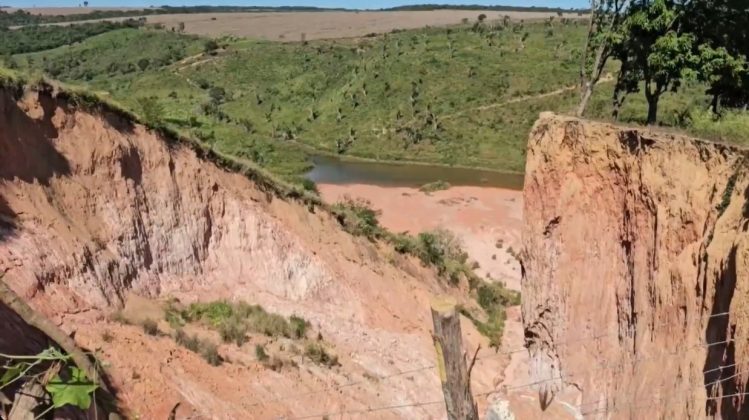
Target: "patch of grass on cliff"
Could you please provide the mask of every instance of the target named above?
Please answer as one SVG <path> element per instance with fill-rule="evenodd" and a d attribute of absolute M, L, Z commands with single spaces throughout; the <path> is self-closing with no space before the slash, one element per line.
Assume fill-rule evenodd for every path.
<path fill-rule="evenodd" d="M 372 209 L 369 201 L 362 199 L 356 199 L 346 196 L 343 200 L 333 205 L 331 209 L 341 226 L 348 232 L 356 236 L 363 236 L 371 240 L 375 240 L 383 237 L 387 232 L 380 226 L 378 218 L 380 212 Z"/>
<path fill-rule="evenodd" d="M 477 301 L 486 314 L 484 316 L 475 314 L 462 307 L 460 312 L 465 316 L 470 319 L 480 333 L 488 338 L 490 342 L 490 347 L 499 348 L 501 344 L 506 318 L 506 308 L 520 304 L 520 293 L 507 289 L 501 284 L 482 281 L 476 291 L 477 297 Z"/>
<path fill-rule="evenodd" d="M 715 207 L 718 212 L 718 217 L 722 216 L 723 214 L 730 204 L 733 193 L 735 189 L 736 183 L 739 175 L 737 171 L 729 177 L 725 188 L 722 194 L 720 203 Z"/>
<path fill-rule="evenodd" d="M 331 353 L 319 342 L 309 342 L 305 347 L 304 352 L 304 356 L 315 363 L 330 368 L 340 365 L 337 356 Z"/>
<path fill-rule="evenodd" d="M 453 285 L 458 285 L 464 278 L 472 289 L 480 280 L 473 272 L 468 262 L 468 255 L 462 248 L 460 241 L 452 232 L 442 229 L 438 230 L 423 232 L 414 237 L 406 234 L 390 234 L 388 238 L 397 252 L 417 256 L 425 266 L 434 267 L 442 278 L 446 279 Z"/>
<path fill-rule="evenodd" d="M 177 329 L 175 332 L 174 339 L 176 343 L 197 354 L 198 354 L 212 366 L 218 366 L 222 364 L 223 360 L 219 354 L 216 344 L 206 339 L 202 339 L 196 335 L 190 335 L 186 333 L 181 329 Z"/>
<path fill-rule="evenodd" d="M 474 273 L 472 264 L 468 262 L 468 255 L 462 248 L 460 242 L 456 236 L 445 229 L 421 233 L 415 237 L 403 234 L 390 236 L 397 251 L 417 256 L 426 266 L 435 266 L 439 274 L 453 285 L 458 286 L 462 281 L 466 281 L 469 287 L 470 293 L 475 294 L 476 301 L 483 310 L 475 313 L 461 307 L 461 312 L 473 322 L 479 332 L 488 338 L 492 347 L 498 348 L 501 344 L 506 316 L 506 307 L 520 304 L 520 293 L 508 289 L 501 283 L 489 283 Z"/>
<path fill-rule="evenodd" d="M 218 332 L 224 342 L 233 342 L 240 346 L 246 342 L 248 332 L 259 333 L 271 337 L 282 337 L 294 339 L 301 339 L 305 337 L 310 324 L 304 319 L 298 316 L 285 317 L 265 311 L 261 306 L 248 304 L 244 302 L 234 303 L 223 301 L 213 301 L 215 302 L 194 303 L 178 312 L 179 318 L 183 323 L 196 322 L 201 322 Z M 173 309 L 167 312 L 167 320 L 174 322 L 177 317 Z"/>
<path fill-rule="evenodd" d="M 458 285 L 462 280 L 466 280 L 472 289 L 478 285 L 480 280 L 474 273 L 468 262 L 468 254 L 464 251 L 458 238 L 449 231 L 442 229 L 420 233 L 416 237 L 405 234 L 394 234 L 381 227 L 378 220 L 379 212 L 371 208 L 371 204 L 367 200 L 355 199 L 346 196 L 344 200 L 332 206 L 332 211 L 343 228 L 348 232 L 356 236 L 362 236 L 372 240 L 382 239 L 391 244 L 397 253 L 412 255 L 420 259 L 425 266 L 435 267 L 440 277 L 447 279 L 453 285 Z"/>

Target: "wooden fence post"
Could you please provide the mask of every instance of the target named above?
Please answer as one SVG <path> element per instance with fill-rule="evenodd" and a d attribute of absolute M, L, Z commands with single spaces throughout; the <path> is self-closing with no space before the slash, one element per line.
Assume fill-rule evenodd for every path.
<path fill-rule="evenodd" d="M 434 328 L 433 340 L 437 356 L 437 365 L 444 396 L 448 420 L 478 420 L 478 411 L 470 390 L 470 375 L 466 366 L 466 357 L 462 347 L 462 338 L 460 324 L 460 318 L 455 300 L 449 297 L 440 297 L 434 299 L 431 304 L 431 311 Z"/>

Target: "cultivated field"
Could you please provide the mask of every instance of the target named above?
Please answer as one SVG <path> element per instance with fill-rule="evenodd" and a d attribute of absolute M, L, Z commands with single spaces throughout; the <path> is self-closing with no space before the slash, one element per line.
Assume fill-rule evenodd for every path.
<path fill-rule="evenodd" d="M 175 26 L 184 21 L 186 33 L 212 36 L 221 35 L 231 35 L 272 40 L 298 41 L 304 33 L 307 40 L 356 37 L 372 33 L 388 32 L 394 29 L 413 29 L 428 26 L 440 26 L 460 23 L 462 19 L 475 20 L 479 14 L 484 13 L 490 19 L 499 19 L 506 14 L 511 16 L 514 20 L 534 20 L 548 18 L 552 13 L 471 11 L 459 10 L 439 10 L 435 11 L 379 12 L 300 12 L 278 13 L 230 13 L 166 15 L 148 17 L 148 23 L 161 23 L 168 27 Z"/>
<path fill-rule="evenodd" d="M 429 26 L 442 26 L 460 23 L 464 19 L 474 22 L 481 13 L 485 14 L 488 20 L 497 20 L 508 14 L 514 21 L 527 21 L 542 20 L 557 14 L 538 12 L 509 12 L 472 10 L 436 10 L 432 11 L 303 12 L 227 13 L 173 14 L 147 16 L 147 23 L 159 23 L 168 28 L 178 28 L 181 22 L 185 24 L 185 32 L 205 36 L 216 36 L 229 35 L 278 41 L 300 41 L 303 33 L 306 40 L 359 37 L 367 34 L 388 32 L 397 29 L 414 29 Z M 564 14 L 568 18 L 578 18 L 578 14 Z M 104 20 L 113 21 L 123 20 L 128 18 L 112 18 Z M 70 25 L 69 21 L 53 25 Z M 32 9 L 35 10 L 61 10 L 59 9 Z M 73 8 L 79 12 L 84 9 Z"/>

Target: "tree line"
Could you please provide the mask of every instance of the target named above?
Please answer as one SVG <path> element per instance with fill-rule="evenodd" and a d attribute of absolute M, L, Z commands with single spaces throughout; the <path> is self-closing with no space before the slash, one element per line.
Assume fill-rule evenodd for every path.
<path fill-rule="evenodd" d="M 87 38 L 103 33 L 119 29 L 139 27 L 143 25 L 144 21 L 131 19 L 121 22 L 98 22 L 66 26 L 29 26 L 14 30 L 0 31 L 0 56 L 6 57 L 6 62 L 8 56 L 51 49 L 81 41 Z"/>
<path fill-rule="evenodd" d="M 744 0 L 591 0 L 592 13 L 580 73 L 581 98 L 577 113 L 583 115 L 596 84 L 604 74 L 609 60 L 616 60 L 620 63 L 613 95 L 613 117 L 617 119 L 620 108 L 629 94 L 644 93 L 648 106 L 647 123 L 653 124 L 657 122 L 659 101 L 664 93 L 677 91 L 685 82 L 696 81 L 706 84 L 706 94 L 711 97 L 711 110 L 717 114 L 725 107 L 746 109 L 749 101 L 749 2 Z"/>

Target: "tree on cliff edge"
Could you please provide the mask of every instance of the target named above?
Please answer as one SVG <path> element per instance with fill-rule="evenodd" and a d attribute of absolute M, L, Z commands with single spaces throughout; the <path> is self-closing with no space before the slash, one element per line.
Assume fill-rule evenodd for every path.
<path fill-rule="evenodd" d="M 596 84 L 600 79 L 607 63 L 613 52 L 613 47 L 616 43 L 619 36 L 619 31 L 625 12 L 628 0 L 591 0 L 591 15 L 580 68 L 580 101 L 576 113 L 578 117 L 584 114 Z"/>
<path fill-rule="evenodd" d="M 614 116 L 618 117 L 618 110 L 627 94 L 643 91 L 648 104 L 647 124 L 656 124 L 659 102 L 664 93 L 677 91 L 686 80 L 698 80 L 708 85 L 707 93 L 713 96 L 712 110 L 717 113 L 720 98 L 725 97 L 732 106 L 745 106 L 749 98 L 747 87 L 749 76 L 747 69 L 749 18 L 745 4 L 737 0 L 704 0 L 699 2 L 671 0 L 632 0 L 629 4 L 618 35 L 612 41 L 612 56 L 621 62 L 614 94 Z"/>

